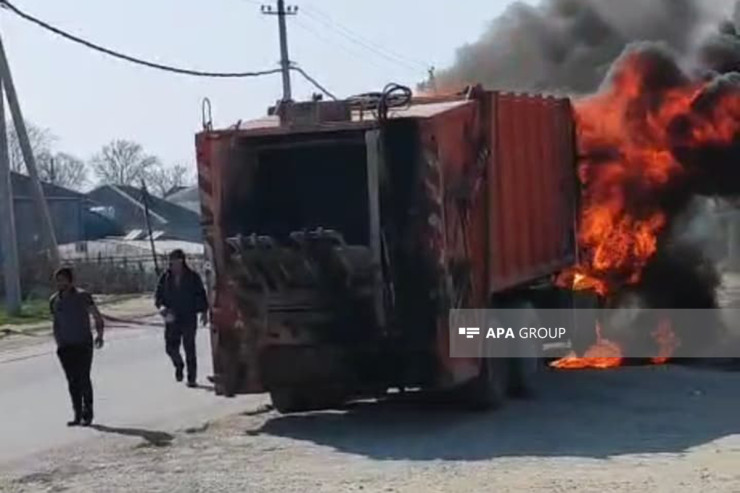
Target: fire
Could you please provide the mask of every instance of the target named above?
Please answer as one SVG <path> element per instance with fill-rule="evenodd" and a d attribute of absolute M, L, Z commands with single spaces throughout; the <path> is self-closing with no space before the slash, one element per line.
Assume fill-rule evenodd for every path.
<path fill-rule="evenodd" d="M 672 58 L 658 50 L 639 47 L 624 55 L 612 69 L 613 75 L 603 91 L 575 103 L 578 151 L 580 158 L 578 173 L 583 189 L 578 238 L 583 255 L 580 264 L 559 277 L 558 284 L 577 290 L 590 289 L 605 298 L 641 281 L 643 271 L 658 251 L 662 235 L 668 228 L 675 211 L 668 210 L 667 205 L 677 192 L 690 195 L 702 179 L 710 179 L 710 183 L 728 182 L 716 159 L 692 160 L 692 154 L 707 149 L 728 148 L 740 138 L 740 85 L 735 81 L 695 82 L 682 72 Z M 622 352 L 618 344 L 601 339 L 598 326 L 599 340 L 582 358 L 571 355 L 555 363 L 556 368 L 612 367 L 619 364 Z M 680 344 L 668 321 L 663 321 L 653 334 L 659 346 L 659 355 L 652 360 L 657 364 L 665 363 Z"/>
<path fill-rule="evenodd" d="M 597 342 L 590 348 L 586 352 L 583 357 L 579 357 L 573 352 L 561 359 L 551 364 L 552 368 L 565 369 L 579 369 L 592 368 L 601 369 L 612 368 L 620 366 L 622 362 L 622 351 L 619 345 L 602 337 L 601 334 L 601 326 L 597 323 L 596 327 L 597 337 Z"/>
<path fill-rule="evenodd" d="M 673 331 L 669 320 L 663 319 L 658 326 L 658 328 L 651 334 L 659 347 L 658 357 L 652 359 L 653 364 L 664 364 L 668 361 L 669 357 L 673 355 L 675 351 L 680 345 L 680 340 Z"/>
<path fill-rule="evenodd" d="M 708 95 L 709 83 L 693 83 L 677 70 L 673 75 L 666 60 L 650 52 L 634 50 L 618 61 L 610 85 L 601 93 L 580 100 L 575 105 L 579 154 L 582 158 L 579 164 L 579 176 L 584 188 L 579 235 L 579 242 L 585 257 L 577 272 L 592 279 L 589 284 L 603 284 L 599 290 L 602 295 L 617 292 L 625 286 L 640 283 L 642 271 L 657 251 L 660 237 L 670 223 L 661 199 L 681 180 L 691 179 L 696 170 L 690 169 L 676 157 L 676 148 L 693 149 L 730 144 L 737 138 L 740 128 L 740 90 L 728 90 Z M 662 84 L 657 82 L 663 76 Z"/>

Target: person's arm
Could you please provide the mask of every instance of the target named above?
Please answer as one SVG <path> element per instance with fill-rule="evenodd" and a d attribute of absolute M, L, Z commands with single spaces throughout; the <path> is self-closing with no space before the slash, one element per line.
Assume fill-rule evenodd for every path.
<path fill-rule="evenodd" d="M 103 346 L 105 324 L 104 319 L 95 302 L 91 295 L 88 294 L 89 298 L 88 306 L 90 315 L 92 315 L 94 322 L 95 329 L 97 334 L 95 341 L 95 345 L 99 348 Z"/>

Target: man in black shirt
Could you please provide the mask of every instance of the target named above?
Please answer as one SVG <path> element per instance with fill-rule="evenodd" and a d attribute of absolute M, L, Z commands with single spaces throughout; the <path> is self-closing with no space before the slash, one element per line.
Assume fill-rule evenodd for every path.
<path fill-rule="evenodd" d="M 196 351 L 197 315 L 201 313 L 201 321 L 205 326 L 208 322 L 208 303 L 206 293 L 200 276 L 187 265 L 184 252 L 180 250 L 174 250 L 170 255 L 170 262 L 169 269 L 160 277 L 155 296 L 155 305 L 163 316 L 166 324 L 165 335 L 166 351 L 173 363 L 177 381 L 183 381 L 183 371 L 185 366 L 180 351 L 180 344 L 184 346 L 187 369 L 188 387 L 197 387 L 197 362 Z"/>
<path fill-rule="evenodd" d="M 53 332 L 58 347 L 57 353 L 67 378 L 75 418 L 67 426 L 90 425 L 93 420 L 93 390 L 90 375 L 93 356 L 93 346 L 103 348 L 104 321 L 90 294 L 75 287 L 73 271 L 69 268 L 61 268 L 56 273 L 57 292 L 50 298 L 50 309 L 53 319 Z M 90 319 L 91 314 L 94 318 L 97 335 L 93 342 Z"/>

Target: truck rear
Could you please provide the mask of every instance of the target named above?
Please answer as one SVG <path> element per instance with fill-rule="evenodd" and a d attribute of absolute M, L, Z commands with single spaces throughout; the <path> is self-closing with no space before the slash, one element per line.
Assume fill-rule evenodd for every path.
<path fill-rule="evenodd" d="M 205 130 L 196 137 L 204 232 L 214 274 L 209 281 L 213 304 L 212 347 L 216 389 L 219 395 L 268 392 L 280 412 L 328 408 L 357 397 L 383 395 L 390 389 L 466 389 L 465 398 L 481 408 L 497 405 L 517 382 L 522 385 L 524 359 L 507 362 L 449 357 L 448 313 L 451 308 L 482 308 L 517 304 L 552 288 L 552 278 L 575 261 L 576 185 L 573 112 L 568 99 L 489 92 L 477 88 L 450 98 L 409 99 L 400 103 L 392 93 L 382 93 L 376 101 L 358 100 L 288 104 L 271 116 L 224 130 Z"/>

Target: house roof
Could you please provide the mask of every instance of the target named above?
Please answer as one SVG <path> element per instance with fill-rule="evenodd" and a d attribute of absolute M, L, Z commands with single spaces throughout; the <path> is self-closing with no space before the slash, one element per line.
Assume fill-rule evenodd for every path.
<path fill-rule="evenodd" d="M 169 201 L 175 203 L 186 202 L 199 201 L 199 189 L 196 185 L 192 187 L 184 187 L 180 190 L 169 195 L 165 198 Z"/>
<path fill-rule="evenodd" d="M 169 223 L 180 224 L 192 222 L 198 223 L 200 218 L 195 212 L 176 204 L 151 195 L 148 195 L 147 200 L 151 216 L 162 223 Z M 144 196 L 142 190 L 132 186 L 120 185 L 105 185 L 91 192 L 91 195 L 101 201 L 101 193 L 105 190 L 109 190 L 129 200 L 134 206 L 144 210 Z"/>
<path fill-rule="evenodd" d="M 24 197 L 29 198 L 33 196 L 33 183 L 30 177 L 16 172 L 11 172 L 11 181 L 14 197 L 19 198 Z M 65 198 L 86 200 L 90 200 L 86 195 L 73 190 L 51 184 L 42 181 L 42 187 L 46 198 Z"/>
<path fill-rule="evenodd" d="M 200 215 L 200 192 L 199 187 L 195 186 L 186 188 L 165 198 L 169 201 L 194 212 Z"/>
<path fill-rule="evenodd" d="M 188 189 L 188 187 L 184 186 L 176 186 L 171 189 L 165 194 L 164 198 L 169 200 L 172 196 L 177 194 L 183 191 Z"/>

